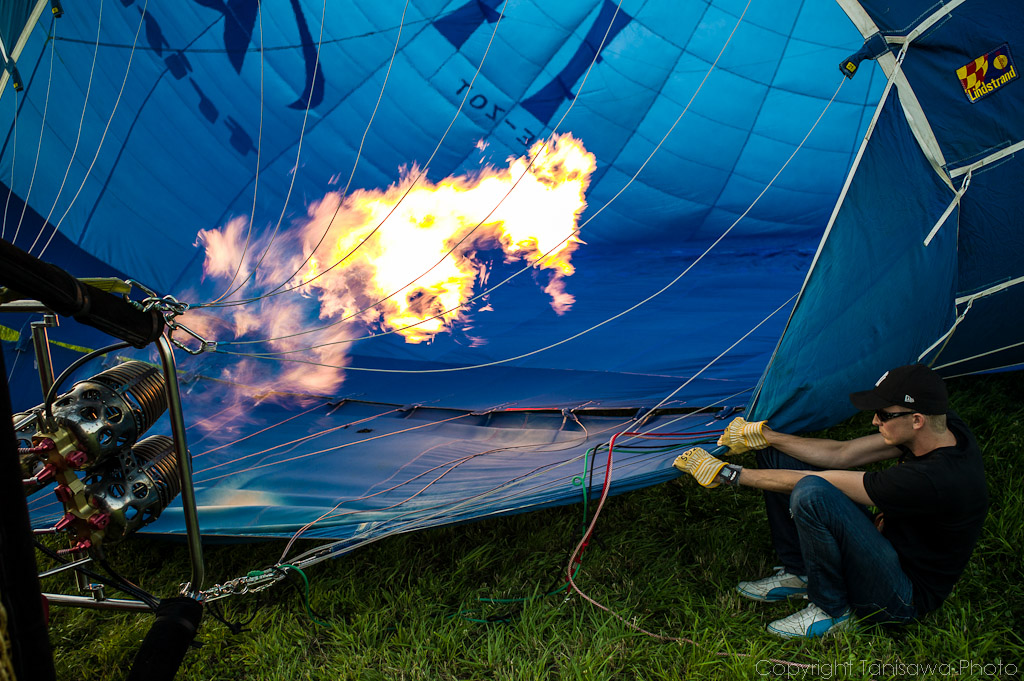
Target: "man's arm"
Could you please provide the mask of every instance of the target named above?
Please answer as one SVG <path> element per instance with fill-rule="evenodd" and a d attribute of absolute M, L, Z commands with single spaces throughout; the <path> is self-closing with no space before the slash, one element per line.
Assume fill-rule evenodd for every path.
<path fill-rule="evenodd" d="M 748 486 L 770 491 L 789 494 L 799 481 L 809 476 L 819 477 L 829 482 L 855 502 L 867 505 L 875 505 L 864 487 L 864 472 L 858 471 L 836 470 L 812 471 L 785 469 L 747 469 L 724 461 L 715 457 L 700 447 L 694 447 L 678 456 L 673 463 L 676 468 L 693 476 L 698 483 L 705 487 L 716 487 L 722 483 Z"/>
<path fill-rule="evenodd" d="M 860 471 L 834 470 L 818 471 L 807 471 L 783 469 L 754 469 L 742 468 L 737 480 L 738 484 L 775 492 L 790 493 L 798 481 L 807 476 L 821 477 L 829 482 L 855 502 L 866 505 L 876 505 L 867 493 L 863 484 L 864 473 Z"/>
<path fill-rule="evenodd" d="M 843 470 L 899 456 L 901 451 L 896 447 L 886 444 L 881 434 L 877 433 L 847 441 L 840 441 L 816 438 L 809 438 L 773 431 L 765 424 L 761 432 L 770 445 L 782 452 L 806 463 L 822 468 Z"/>

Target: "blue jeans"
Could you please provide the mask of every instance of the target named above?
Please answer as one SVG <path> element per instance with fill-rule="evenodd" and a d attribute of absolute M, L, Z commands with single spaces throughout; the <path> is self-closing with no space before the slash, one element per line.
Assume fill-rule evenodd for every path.
<path fill-rule="evenodd" d="M 833 617 L 851 608 L 862 618 L 883 622 L 905 622 L 915 618 L 912 584 L 902 569 L 895 549 L 875 527 L 866 509 L 853 501 L 823 478 L 807 477 L 798 482 L 790 495 L 766 493 L 775 495 L 768 503 L 773 542 L 788 572 L 808 576 L 808 599 Z M 807 469 L 812 468 L 774 450 L 767 450 L 757 456 L 761 467 Z M 778 506 L 783 499 L 788 508 L 783 516 Z M 777 465 L 792 462 L 797 465 Z M 794 551 L 799 557 L 793 560 Z"/>

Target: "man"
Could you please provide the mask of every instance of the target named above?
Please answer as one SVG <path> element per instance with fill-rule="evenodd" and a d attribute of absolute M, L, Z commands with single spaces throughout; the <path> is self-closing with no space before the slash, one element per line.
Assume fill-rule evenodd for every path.
<path fill-rule="evenodd" d="M 844 442 L 801 437 L 772 431 L 765 422 L 732 421 L 718 442 L 737 454 L 757 449 L 758 470 L 723 462 L 697 447 L 677 458 L 674 466 L 693 475 L 701 485 L 737 484 L 764 489 L 772 542 L 782 564 L 776 573 L 760 580 L 739 583 L 738 590 L 744 597 L 767 602 L 802 596 L 811 602 L 806 608 L 769 624 L 767 630 L 780 636 L 813 638 L 850 624 L 852 615 L 880 622 L 908 622 L 940 606 L 963 571 L 980 534 L 989 503 L 980 450 L 970 430 L 949 408 L 943 379 L 923 364 L 894 368 L 880 378 L 873 389 L 850 394 L 851 403 L 860 410 L 873 411 L 878 433 Z M 878 472 L 854 471 L 850 468 L 898 457 L 900 463 Z M 880 512 L 873 518 L 866 506 L 876 506 Z"/>

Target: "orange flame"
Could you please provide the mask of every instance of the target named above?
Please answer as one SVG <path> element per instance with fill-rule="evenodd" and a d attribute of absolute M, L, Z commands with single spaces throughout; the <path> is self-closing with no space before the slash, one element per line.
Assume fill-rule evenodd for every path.
<path fill-rule="evenodd" d="M 383 301 L 362 315 L 362 320 L 399 333 L 412 343 L 429 340 L 465 314 L 458 308 L 471 298 L 482 267 L 474 257 L 479 249 L 497 246 L 504 251 L 507 261 L 523 260 L 554 273 L 546 290 L 553 297 L 552 307 L 561 315 L 572 305 L 573 297 L 565 293 L 560 279 L 573 273 L 570 257 L 580 242 L 573 235 L 578 217 L 586 205 L 584 196 L 596 159 L 570 134 L 559 136 L 550 144 L 536 143 L 527 157 L 514 158 L 507 169 L 486 168 L 472 175 L 446 178 L 435 185 L 423 179 L 414 184 L 418 171 L 414 166 L 397 184 L 384 191 L 355 191 L 339 207 L 340 196 L 334 192 L 310 209 L 310 220 L 302 231 L 306 253 L 314 249 L 326 230 L 328 247 L 321 246 L 300 275 L 321 300 L 323 317 L 358 313 L 370 302 Z M 326 271 L 332 264 L 344 259 L 342 266 Z"/>
<path fill-rule="evenodd" d="M 545 289 L 557 314 L 563 314 L 575 303 L 563 280 L 575 272 L 570 257 L 582 242 L 574 236 L 578 218 L 586 206 L 585 193 L 597 162 L 580 141 L 565 133 L 548 142 L 537 142 L 526 157 L 510 158 L 507 169 L 485 168 L 466 175 L 448 177 L 435 184 L 422 177 L 415 166 L 402 174 L 398 183 L 384 190 L 358 190 L 343 199 L 336 191 L 309 207 L 307 219 L 276 239 L 273 253 L 257 265 L 266 243 L 245 245 L 246 219 L 238 217 L 219 230 L 201 230 L 198 241 L 206 248 L 205 275 L 227 280 L 239 269 L 236 283 L 246 281 L 238 296 L 269 290 L 299 271 L 288 286 L 301 282 L 304 299 L 291 294 L 266 298 L 246 306 L 223 308 L 216 320 L 191 311 L 182 322 L 221 338 L 228 329 L 237 337 L 275 338 L 299 332 L 312 325 L 299 308 L 315 296 L 321 324 L 348 317 L 352 320 L 313 333 L 271 342 L 273 349 L 289 351 L 319 345 L 311 359 L 340 368 L 313 376 L 307 367 L 273 377 L 277 390 L 309 389 L 314 385 L 322 395 L 340 384 L 349 340 L 359 335 L 357 324 L 400 333 L 409 343 L 427 342 L 467 315 L 462 309 L 487 271 L 477 254 L 480 250 L 501 248 L 507 262 L 524 261 L 551 273 Z M 240 366 L 229 379 L 243 380 Z"/>

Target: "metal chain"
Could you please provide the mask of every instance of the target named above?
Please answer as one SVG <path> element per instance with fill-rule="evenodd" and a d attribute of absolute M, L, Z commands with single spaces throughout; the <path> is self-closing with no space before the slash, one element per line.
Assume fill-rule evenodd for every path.
<path fill-rule="evenodd" d="M 209 602 L 232 596 L 256 593 L 265 590 L 277 582 L 286 578 L 283 570 L 267 569 L 269 570 L 254 570 L 243 576 L 228 581 L 222 584 L 218 583 L 207 589 L 200 592 L 199 599 L 204 602 Z M 185 583 L 180 586 L 183 593 L 191 588 L 190 583 Z"/>
<path fill-rule="evenodd" d="M 146 312 L 152 309 L 158 309 L 166 315 L 175 316 L 182 314 L 188 310 L 190 306 L 188 303 L 179 301 L 172 295 L 159 296 L 158 293 L 137 281 L 129 278 L 126 282 L 128 285 L 136 287 L 149 295 L 141 301 L 126 299 L 136 308 Z"/>

